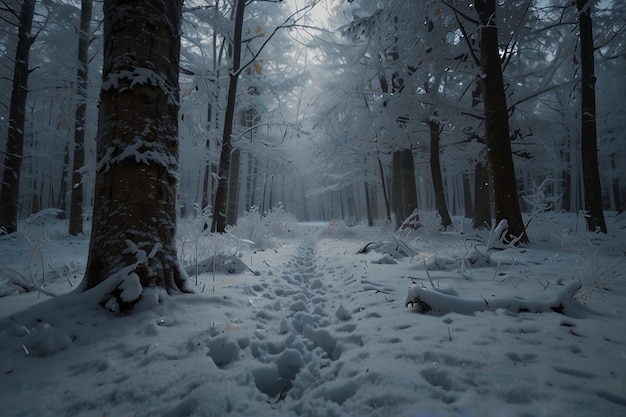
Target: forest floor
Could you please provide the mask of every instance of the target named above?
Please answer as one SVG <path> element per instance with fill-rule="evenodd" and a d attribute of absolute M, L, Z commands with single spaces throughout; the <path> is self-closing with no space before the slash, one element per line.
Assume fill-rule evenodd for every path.
<path fill-rule="evenodd" d="M 608 216 L 611 235 L 586 234 L 575 215 L 548 214 L 531 222 L 531 244 L 517 248 L 498 245 L 488 231 L 478 232 L 459 225 L 455 231 L 442 233 L 425 217 L 425 227 L 410 235 L 399 236 L 376 227 L 348 227 L 338 222 L 293 224 L 264 251 L 244 240 L 231 249 L 248 268 L 237 268 L 237 260 L 224 270 L 190 275 L 195 294 L 170 296 L 158 304 L 140 302 L 130 314 L 115 315 L 98 305 L 98 292 L 70 293 L 80 283 L 86 261 L 88 238 L 67 236 L 63 221 L 27 223 L 20 233 L 0 239 L 0 369 L 0 403 L 4 417 L 31 416 L 163 416 L 373 416 L 440 417 L 623 416 L 626 412 L 626 216 Z M 185 263 L 217 251 L 207 236 L 197 235 L 179 239 L 179 252 Z M 68 295 L 53 297 L 24 287 L 39 287 L 42 292 Z M 192 223 L 180 226 L 181 234 L 193 229 Z"/>

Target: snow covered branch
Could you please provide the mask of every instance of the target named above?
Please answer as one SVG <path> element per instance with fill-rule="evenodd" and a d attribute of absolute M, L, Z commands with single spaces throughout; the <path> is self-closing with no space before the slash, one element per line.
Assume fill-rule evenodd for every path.
<path fill-rule="evenodd" d="M 554 312 L 573 317 L 580 317 L 585 315 L 585 308 L 573 298 L 582 285 L 577 281 L 573 281 L 567 285 L 563 286 L 552 298 L 540 300 L 531 300 L 514 297 L 497 297 L 477 299 L 472 300 L 458 296 L 450 291 L 442 292 L 436 288 L 430 289 L 418 286 L 409 289 L 405 306 L 419 313 L 434 315 L 444 315 L 448 313 L 456 313 L 468 315 L 472 315 L 477 312 L 494 311 L 502 309 L 516 313 L 535 313 Z"/>

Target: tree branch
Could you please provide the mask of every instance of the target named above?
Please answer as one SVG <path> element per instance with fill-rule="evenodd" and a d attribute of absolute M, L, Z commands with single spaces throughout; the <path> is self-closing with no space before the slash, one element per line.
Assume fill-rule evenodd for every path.
<path fill-rule="evenodd" d="M 476 65 L 480 68 L 480 60 L 476 54 L 467 32 L 460 19 L 455 8 L 450 7 L 453 9 L 457 22 L 468 47 L 470 53 Z M 476 22 L 471 19 L 467 18 L 471 21 Z M 448 4 L 445 1 L 444 4 Z M 463 14 L 460 15 L 464 16 Z"/>
<path fill-rule="evenodd" d="M 293 13 L 286 19 L 285 19 L 284 23 L 276 27 L 272 32 L 265 40 L 257 52 L 253 54 L 251 59 L 245 64 L 240 67 L 233 75 L 238 76 L 248 67 L 254 62 L 261 53 L 265 47 L 273 37 L 280 29 L 296 27 L 297 22 L 304 17 L 306 13 L 301 16 L 294 19 L 295 15 L 296 16 L 304 10 L 312 8 L 314 6 L 306 6 L 302 8 L 297 10 Z M 286 23 L 293 19 L 295 20 L 289 24 Z"/>

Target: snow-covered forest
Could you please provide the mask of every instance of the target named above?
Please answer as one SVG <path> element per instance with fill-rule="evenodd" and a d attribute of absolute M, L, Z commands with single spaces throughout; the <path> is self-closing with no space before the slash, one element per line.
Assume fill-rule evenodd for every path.
<path fill-rule="evenodd" d="M 213 415 L 392 416 L 619 416 L 626 410 L 625 313 L 626 215 L 626 3 L 615 0 L 416 0 L 0 0 L 0 400 L 9 416 L 202 416 Z"/>
<path fill-rule="evenodd" d="M 343 219 L 349 223 L 398 215 L 403 221 L 411 212 L 394 208 L 394 159 L 402 166 L 402 150 L 411 150 L 419 211 L 437 210 L 431 158 L 437 156 L 445 208 L 450 215 L 474 216 L 477 175 L 486 163 L 483 114 L 479 82 L 478 18 L 474 10 L 461 2 L 309 1 L 257 1 L 246 4 L 242 33 L 241 70 L 232 138 L 233 150 L 231 220 L 254 207 L 262 213 L 282 202 L 287 210 L 301 220 Z M 516 184 L 523 213 L 532 210 L 525 197 L 541 188 L 554 211 L 585 212 L 581 146 L 581 68 L 578 13 L 570 1 L 508 1 L 498 7 L 496 15 Z M 78 87 L 77 75 L 81 1 L 34 2 L 23 133 L 24 146 L 19 189 L 19 219 L 23 219 L 44 209 L 60 209 L 68 216 L 73 185 L 80 179 L 85 216 L 89 216 L 93 201 L 97 115 L 102 63 L 102 2 L 95 2 L 87 39 L 88 78 L 84 90 Z M 177 210 L 182 218 L 212 210 L 231 63 L 227 48 L 234 31 L 232 4 L 224 0 L 215 2 L 184 2 L 180 66 L 180 175 Z M 602 209 L 622 211 L 625 194 L 623 120 L 626 83 L 624 76 L 624 5 L 620 2 L 592 2 L 598 161 Z M 21 2 L 5 1 L 3 7 L 1 102 L 0 146 L 5 153 Z M 84 162 L 75 166 L 75 135 L 84 129 Z M 86 110 L 84 127 L 76 126 L 76 108 L 84 96 Z"/>

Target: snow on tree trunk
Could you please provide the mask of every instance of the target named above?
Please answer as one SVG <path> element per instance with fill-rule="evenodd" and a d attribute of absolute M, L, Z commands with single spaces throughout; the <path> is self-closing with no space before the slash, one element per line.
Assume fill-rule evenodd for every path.
<path fill-rule="evenodd" d="M 496 13 L 496 0 L 481 0 L 474 3 L 480 20 L 480 61 L 482 73 L 481 83 L 485 120 L 485 140 L 487 147 L 487 157 L 493 183 L 496 223 L 506 219 L 510 227 L 509 232 L 513 239 L 521 237 L 520 241 L 526 243 L 528 239 L 522 217 L 519 202 L 509 134 L 508 114 L 500 59 L 498 39 L 498 28 L 495 17 Z"/>
<path fill-rule="evenodd" d="M 178 260 L 175 245 L 177 184 L 178 180 L 178 125 L 179 91 L 178 83 L 181 13 L 181 2 L 172 0 L 137 0 L 132 2 L 116 0 L 104 2 L 104 59 L 98 127 L 96 180 L 92 231 L 85 277 L 81 288 L 85 290 L 94 287 L 111 277 L 119 282 L 115 287 L 114 294 L 122 307 L 132 305 L 142 294 L 136 288 L 161 287 L 169 293 L 186 290 L 186 275 Z"/>
<path fill-rule="evenodd" d="M 26 100 L 28 91 L 29 61 L 30 49 L 35 39 L 32 30 L 32 25 L 36 0 L 23 0 L 19 18 L 18 42 L 17 44 L 11 96 L 8 134 L 1 187 L 0 202 L 0 235 L 13 233 L 17 231 L 17 224 L 19 197 L 19 190 L 24 144 L 24 132 Z"/>
<path fill-rule="evenodd" d="M 81 14 L 79 38 L 78 53 L 77 86 L 77 102 L 74 135 L 74 150 L 71 195 L 69 226 L 69 233 L 75 236 L 83 233 L 83 187 L 81 170 L 84 164 L 84 149 L 87 88 L 88 64 L 89 35 L 92 12 L 93 0 L 81 0 Z"/>
<path fill-rule="evenodd" d="M 582 94 L 581 113 L 581 145 L 584 191 L 584 203 L 588 230 L 594 232 L 598 230 L 607 234 L 607 229 L 602 208 L 602 190 L 598 166 L 597 145 L 596 114 L 595 86 L 596 80 L 594 72 L 594 55 L 593 32 L 591 14 L 591 3 L 587 0 L 576 0 L 576 4 L 579 15 L 581 70 L 581 88 Z"/>

